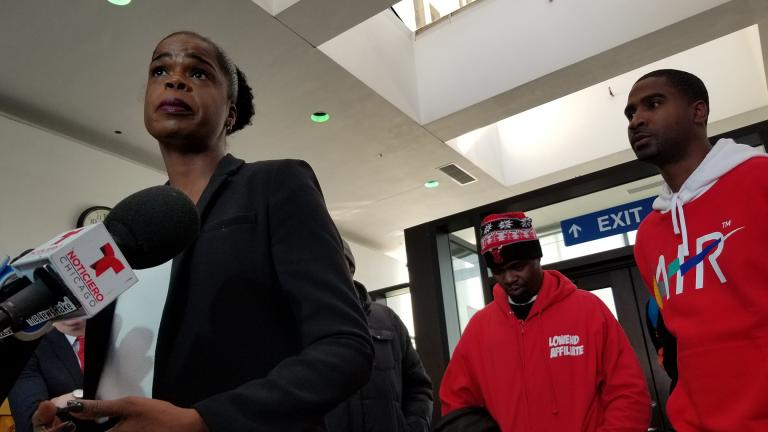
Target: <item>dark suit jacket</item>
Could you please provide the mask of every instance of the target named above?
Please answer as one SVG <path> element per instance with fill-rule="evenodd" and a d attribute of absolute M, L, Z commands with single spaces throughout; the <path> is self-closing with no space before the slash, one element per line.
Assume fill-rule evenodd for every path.
<path fill-rule="evenodd" d="M 54 329 L 41 339 L 40 344 L 16 382 L 9 395 L 9 401 L 17 432 L 32 432 L 31 421 L 32 415 L 41 401 L 51 399 L 83 387 L 83 376 L 75 353 L 73 349 L 65 335 Z"/>
<path fill-rule="evenodd" d="M 5 400 L 11 389 L 33 355 L 41 340 L 39 339 L 27 342 L 23 342 L 13 337 L 9 337 L 0 340 L 0 372 L 0 400 Z"/>
<path fill-rule="evenodd" d="M 340 237 L 328 213 L 316 179 L 308 163 L 293 160 L 267 161 L 248 164 L 227 154 L 220 163 L 197 204 L 201 219 L 201 235 L 191 247 L 174 259 L 169 290 L 159 332 L 155 358 L 153 397 L 184 407 L 196 408 L 212 432 L 233 431 L 321 431 L 324 414 L 368 381 L 372 362 L 372 345 L 344 257 Z M 86 395 L 94 394 L 105 356 L 113 307 L 94 324 L 92 319 L 87 328 Z"/>

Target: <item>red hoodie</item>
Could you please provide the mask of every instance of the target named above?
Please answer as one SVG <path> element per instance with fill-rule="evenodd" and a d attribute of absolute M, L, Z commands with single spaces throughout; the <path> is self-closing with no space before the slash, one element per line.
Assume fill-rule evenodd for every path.
<path fill-rule="evenodd" d="M 446 371 L 440 389 L 443 415 L 463 407 L 476 406 L 485 407 L 505 432 L 541 432 L 646 431 L 650 418 L 649 397 L 645 380 L 633 351 L 622 329 L 606 306 L 593 294 L 576 288 L 572 282 L 557 271 L 545 271 L 541 289 L 526 321 L 518 320 L 511 311 L 507 295 L 499 285 L 494 286 L 494 302 L 475 314 L 464 331 Z"/>
<path fill-rule="evenodd" d="M 635 257 L 644 280 L 659 304 L 667 328 L 677 338 L 679 379 L 667 405 L 668 416 L 678 432 L 705 431 L 732 432 L 768 431 L 768 280 L 768 256 L 765 252 L 768 236 L 768 158 L 757 156 L 751 148 L 724 140 L 719 142 L 678 192 L 674 194 L 666 188 L 654 204 L 655 210 L 641 223 L 635 247 Z"/>

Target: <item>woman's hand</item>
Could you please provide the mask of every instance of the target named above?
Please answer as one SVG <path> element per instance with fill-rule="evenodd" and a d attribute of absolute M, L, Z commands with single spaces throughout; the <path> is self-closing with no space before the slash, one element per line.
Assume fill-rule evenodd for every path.
<path fill-rule="evenodd" d="M 32 417 L 32 423 L 34 432 L 71 432 L 75 430 L 75 425 L 71 422 L 62 422 L 56 415 L 57 408 L 51 401 L 42 401 L 39 405 Z"/>
<path fill-rule="evenodd" d="M 113 400 L 78 400 L 74 404 L 82 404 L 82 411 L 73 415 L 78 418 L 89 419 L 97 419 L 107 417 L 116 417 L 120 419 L 116 426 L 109 431 L 112 432 L 208 432 L 207 427 L 196 410 L 181 408 L 164 401 L 138 397 L 127 397 Z"/>

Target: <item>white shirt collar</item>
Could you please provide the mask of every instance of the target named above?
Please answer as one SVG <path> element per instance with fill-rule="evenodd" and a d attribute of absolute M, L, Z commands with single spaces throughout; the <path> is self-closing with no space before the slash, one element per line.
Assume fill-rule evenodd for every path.
<path fill-rule="evenodd" d="M 538 295 L 534 295 L 530 300 L 524 303 L 517 303 L 512 300 L 511 297 L 508 296 L 508 300 L 510 304 L 518 306 L 522 306 L 527 305 L 532 303 L 536 300 L 537 296 Z"/>

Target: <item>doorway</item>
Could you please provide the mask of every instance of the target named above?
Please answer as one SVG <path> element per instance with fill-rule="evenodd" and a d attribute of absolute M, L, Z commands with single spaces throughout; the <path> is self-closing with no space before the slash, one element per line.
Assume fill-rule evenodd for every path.
<path fill-rule="evenodd" d="M 652 416 L 648 431 L 673 431 L 666 417 L 665 407 L 669 395 L 670 379 L 657 360 L 657 354 L 648 334 L 645 309 L 650 296 L 641 278 L 632 254 L 632 246 L 546 266 L 544 268 L 558 270 L 573 281 L 580 289 L 591 291 L 603 300 L 616 317 L 626 334 L 643 370 L 650 395 Z"/>
<path fill-rule="evenodd" d="M 664 409 L 670 383 L 663 369 L 658 366 L 655 351 L 645 328 L 645 305 L 649 297 L 634 265 L 631 248 L 635 234 L 631 232 L 566 247 L 560 222 L 566 219 L 653 196 L 660 181 L 656 167 L 634 160 L 471 209 L 405 229 L 405 238 L 414 321 L 419 349 L 424 365 L 435 385 L 436 394 L 455 345 L 461 334 L 461 323 L 475 310 L 482 290 L 483 303 L 490 302 L 492 281 L 488 280 L 491 276 L 482 259 L 474 259 L 473 254 L 479 255 L 478 240 L 482 219 L 489 214 L 522 210 L 535 221 L 545 258 L 546 267 L 560 270 L 585 289 L 592 290 L 614 301 L 618 320 L 624 327 L 646 375 L 649 389 L 654 401 L 652 431 L 671 431 L 666 422 Z M 730 137 L 739 142 L 763 149 L 768 142 L 768 120 L 709 138 L 714 143 L 720 138 Z M 439 420 L 439 399 L 435 398 L 435 421 Z"/>

